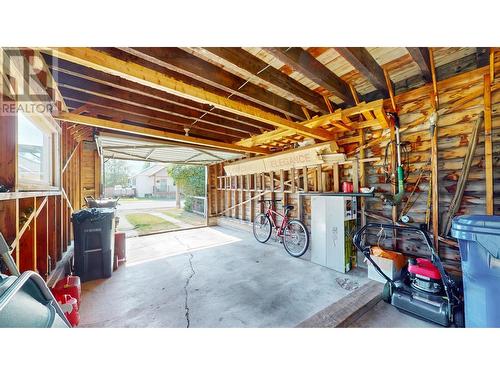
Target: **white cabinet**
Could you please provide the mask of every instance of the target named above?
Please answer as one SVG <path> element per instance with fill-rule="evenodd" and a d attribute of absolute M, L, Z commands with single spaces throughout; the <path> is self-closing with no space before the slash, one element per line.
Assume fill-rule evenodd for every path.
<path fill-rule="evenodd" d="M 354 227 L 357 213 L 356 201 L 356 197 L 336 196 L 311 196 L 311 237 L 312 241 L 311 252 L 311 261 L 318 264 L 344 273 L 350 271 L 351 253 L 355 254 L 351 239 L 351 232 Z"/>

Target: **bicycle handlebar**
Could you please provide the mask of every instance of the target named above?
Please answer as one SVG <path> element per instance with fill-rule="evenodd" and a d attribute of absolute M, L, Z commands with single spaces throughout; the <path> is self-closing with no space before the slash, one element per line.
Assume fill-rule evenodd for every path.
<path fill-rule="evenodd" d="M 262 199 L 264 200 L 259 200 L 258 203 L 269 202 L 278 202 L 282 200 L 280 199 Z"/>

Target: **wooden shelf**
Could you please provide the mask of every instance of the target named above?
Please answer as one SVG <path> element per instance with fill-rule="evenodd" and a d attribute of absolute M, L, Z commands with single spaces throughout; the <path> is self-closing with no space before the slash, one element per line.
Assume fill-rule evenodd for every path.
<path fill-rule="evenodd" d="M 0 201 L 19 199 L 26 198 L 40 197 L 49 196 L 54 196 L 61 195 L 61 191 L 59 190 L 56 190 L 52 191 L 32 191 L 18 192 L 14 192 L 0 193 Z"/>

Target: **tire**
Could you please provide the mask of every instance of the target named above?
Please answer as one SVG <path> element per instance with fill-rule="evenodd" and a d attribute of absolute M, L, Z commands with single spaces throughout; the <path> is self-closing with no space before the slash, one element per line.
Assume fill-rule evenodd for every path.
<path fill-rule="evenodd" d="M 283 232 L 283 244 L 286 250 L 291 256 L 296 257 L 300 257 L 305 254 L 308 248 L 310 239 L 309 234 L 305 225 L 299 220 L 290 220 L 285 228 Z"/>
<path fill-rule="evenodd" d="M 386 282 L 383 289 L 382 294 L 382 300 L 385 302 L 390 304 L 392 301 L 392 291 L 391 284 L 388 282 Z"/>
<path fill-rule="evenodd" d="M 457 328 L 464 328 L 465 326 L 465 320 L 463 306 L 462 306 L 455 308 L 453 315 L 454 326 Z"/>
<path fill-rule="evenodd" d="M 272 227 L 271 222 L 268 216 L 262 213 L 261 213 L 254 217 L 253 228 L 253 232 L 255 239 L 259 242 L 264 243 L 268 241 L 271 236 L 272 231 Z"/>

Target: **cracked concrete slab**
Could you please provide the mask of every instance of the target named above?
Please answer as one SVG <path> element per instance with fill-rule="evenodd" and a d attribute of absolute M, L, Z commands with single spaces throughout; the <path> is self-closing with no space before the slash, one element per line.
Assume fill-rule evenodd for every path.
<path fill-rule="evenodd" d="M 281 244 L 271 241 L 266 244 L 259 244 L 251 234 L 244 231 L 219 227 L 209 227 L 127 239 L 127 263 L 121 266 L 110 279 L 92 281 L 82 284 L 81 327 L 186 327 L 189 318 L 189 327 L 293 327 L 312 315 L 352 292 L 342 287 L 337 280 L 347 278 L 345 282 L 361 286 L 368 281 L 365 270 L 355 270 L 345 275 L 307 261 L 308 255 L 298 259 L 288 255 Z M 186 256 L 193 255 L 191 266 L 187 261 Z"/>

